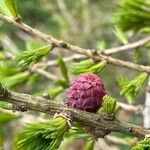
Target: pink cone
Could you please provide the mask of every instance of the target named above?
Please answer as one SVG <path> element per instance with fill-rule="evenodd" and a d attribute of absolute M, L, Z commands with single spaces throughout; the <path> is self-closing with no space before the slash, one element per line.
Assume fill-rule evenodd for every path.
<path fill-rule="evenodd" d="M 65 102 L 66 105 L 67 103 L 67 106 L 70 106 L 78 109 L 87 111 L 91 112 L 95 112 L 100 108 L 102 103 L 103 97 L 106 93 L 105 90 L 104 85 L 101 78 L 96 75 L 97 74 L 88 73 L 86 74 L 82 74 L 78 76 L 77 77 L 70 85 L 70 86 L 67 90 L 67 98 Z"/>

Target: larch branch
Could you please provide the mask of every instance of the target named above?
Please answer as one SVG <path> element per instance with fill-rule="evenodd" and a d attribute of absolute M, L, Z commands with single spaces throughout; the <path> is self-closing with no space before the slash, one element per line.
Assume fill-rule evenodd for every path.
<path fill-rule="evenodd" d="M 98 61 L 105 60 L 109 63 L 112 64 L 120 66 L 125 67 L 136 70 L 143 72 L 145 72 L 149 73 L 150 71 L 150 67 L 148 66 L 139 65 L 128 61 L 125 61 L 114 58 L 101 53 L 102 52 L 96 52 L 92 50 L 88 49 L 86 49 L 76 46 L 73 45 L 68 43 L 61 40 L 58 40 L 53 37 L 42 32 L 36 29 L 31 27 L 24 23 L 19 23 L 14 20 L 11 18 L 4 15 L 0 14 L 0 19 L 4 21 L 12 24 L 30 34 L 33 35 L 38 38 L 48 43 L 53 45 L 55 47 L 61 47 L 76 53 L 81 54 L 82 54 L 91 58 L 98 60 Z M 136 45 L 135 43 L 128 44 L 128 46 L 124 46 L 123 48 L 118 47 L 118 49 L 124 49 L 124 50 L 132 47 L 133 45 L 133 48 L 139 47 L 141 45 L 141 42 L 138 43 L 138 45 L 136 41 Z M 148 37 L 147 40 L 142 43 L 142 44 L 147 43 L 150 39 L 150 37 Z M 110 51 L 109 54 L 111 54 Z"/>
<path fill-rule="evenodd" d="M 145 130 L 141 127 L 139 126 L 121 122 L 120 121 L 116 119 L 110 120 L 105 119 L 105 117 L 103 117 L 103 114 L 100 115 L 83 111 L 65 106 L 66 105 L 60 104 L 55 102 L 44 98 L 39 96 L 34 96 L 27 94 L 18 93 L 7 89 L 1 84 L 0 85 L 0 101 L 3 101 L 11 103 L 17 106 L 22 106 L 28 110 L 36 111 L 46 113 L 52 115 L 53 115 L 57 112 L 61 112 L 66 111 L 70 112 L 75 121 L 77 121 L 84 124 L 84 125 L 88 127 L 91 126 L 96 128 L 101 131 L 102 130 L 104 130 L 110 132 L 112 131 L 126 133 L 133 136 L 140 138 L 145 137 L 145 135 L 150 134 L 150 130 Z"/>

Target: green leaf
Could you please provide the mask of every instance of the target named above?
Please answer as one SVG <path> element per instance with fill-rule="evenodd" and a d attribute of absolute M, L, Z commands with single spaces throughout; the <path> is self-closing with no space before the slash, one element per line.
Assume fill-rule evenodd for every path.
<path fill-rule="evenodd" d="M 16 63 L 13 62 L 15 61 L 5 61 L 3 66 L 0 66 L 0 82 L 1 82 L 5 85 L 11 88 L 13 88 L 20 84 L 22 84 L 29 76 L 31 77 L 29 72 L 28 71 L 22 72 L 21 72 Z"/>
<path fill-rule="evenodd" d="M 77 122 L 73 122 L 71 129 L 69 129 L 69 130 L 65 135 L 65 136 L 67 139 L 71 137 L 73 137 L 77 139 L 82 139 L 87 140 L 88 138 L 88 141 L 90 137 L 91 139 L 91 137 L 90 133 L 85 132 L 84 126 L 81 124 Z"/>
<path fill-rule="evenodd" d="M 19 72 L 19 69 L 15 66 L 17 65 L 13 63 L 15 62 L 10 61 L 6 61 L 5 60 L 4 65 L 0 66 L 0 80 L 7 76 L 10 76 L 15 74 Z"/>
<path fill-rule="evenodd" d="M 0 101 L 0 108 L 2 108 L 6 110 L 11 110 L 12 108 L 12 104 L 8 104 L 10 103 Z"/>
<path fill-rule="evenodd" d="M 69 86 L 69 84 L 66 80 L 58 79 L 60 80 L 56 80 L 55 84 L 61 86 L 65 89 Z"/>
<path fill-rule="evenodd" d="M 106 66 L 107 62 L 105 61 L 99 62 L 101 63 L 94 64 L 94 62 L 90 59 L 86 60 L 85 60 L 78 63 L 74 63 L 71 68 L 71 73 L 75 75 L 83 73 L 93 73 L 97 74 Z"/>
<path fill-rule="evenodd" d="M 102 40 L 100 41 L 98 41 L 96 45 L 96 48 L 101 51 L 104 51 L 102 50 L 106 49 L 106 42 Z"/>
<path fill-rule="evenodd" d="M 141 28 L 139 32 L 147 34 L 150 34 L 150 27 L 145 27 Z"/>
<path fill-rule="evenodd" d="M 148 139 L 144 139 L 144 140 L 139 142 L 138 145 L 135 146 L 131 149 L 134 150 L 149 150 L 150 148 L 150 138 L 146 138 Z"/>
<path fill-rule="evenodd" d="M 16 18 L 17 16 L 18 18 L 18 13 L 17 6 L 15 0 L 4 0 L 6 5 L 10 12 L 12 16 Z"/>
<path fill-rule="evenodd" d="M 57 97 L 60 93 L 62 93 L 64 89 L 62 88 L 64 87 L 58 86 L 55 87 L 50 89 L 49 92 L 50 97 L 53 98 Z"/>
<path fill-rule="evenodd" d="M 7 123 L 8 123 L 13 120 L 18 118 L 19 117 L 13 114 L 7 113 L 0 113 L 0 126 L 2 126 L 6 124 Z"/>
<path fill-rule="evenodd" d="M 27 41 L 26 44 L 26 50 L 38 49 L 41 45 L 40 44 L 40 43 L 34 40 L 35 41 Z"/>
<path fill-rule="evenodd" d="M 64 61 L 62 57 L 60 55 L 57 60 L 58 62 L 58 64 L 62 74 L 67 82 L 69 82 L 68 70 Z"/>
<path fill-rule="evenodd" d="M 11 13 L 6 5 L 4 0 L 0 0 L 0 12 L 8 16 L 12 16 Z"/>
<path fill-rule="evenodd" d="M 37 74 L 33 74 L 29 76 L 27 82 L 28 85 L 31 85 L 37 82 L 39 78 L 39 75 Z"/>
<path fill-rule="evenodd" d="M 138 93 L 141 88 L 141 87 L 146 79 L 148 75 L 145 73 L 141 73 L 141 74 L 137 76 L 132 80 L 126 80 L 126 79 L 122 77 L 118 77 L 118 82 L 121 89 L 120 94 L 124 96 L 127 100 L 129 103 L 133 103 L 135 97 Z"/>
<path fill-rule="evenodd" d="M 85 132 L 85 128 L 81 124 L 77 122 L 73 122 L 72 127 L 68 130 L 70 131 L 66 132 L 63 143 L 61 145 L 59 148 L 59 150 L 64 150 L 68 149 L 68 145 L 71 143 L 73 143 L 76 141 L 74 140 L 80 139 L 84 140 L 87 144 L 88 146 L 88 143 L 90 148 L 90 142 L 92 139 L 91 135 L 90 134 L 90 133 Z"/>
<path fill-rule="evenodd" d="M 139 62 L 142 57 L 142 54 L 141 49 L 137 48 L 136 50 L 135 48 L 134 55 L 135 56 L 133 56 L 136 63 L 140 63 Z"/>
<path fill-rule="evenodd" d="M 121 43 L 122 44 L 127 44 L 128 42 L 128 41 L 125 35 L 121 29 L 117 27 L 115 27 L 115 29 L 114 33 L 117 38 Z"/>
<path fill-rule="evenodd" d="M 16 60 L 22 68 L 28 68 L 26 67 L 31 66 L 36 63 L 40 60 L 46 55 L 48 54 L 48 53 L 51 49 L 51 48 L 48 44 L 47 46 L 41 47 L 37 49 L 29 50 L 23 52 L 16 56 Z"/>
<path fill-rule="evenodd" d="M 8 87 L 14 87 L 22 83 L 29 77 L 30 73 L 28 72 L 21 72 L 16 74 L 15 74 L 11 76 L 5 77 L 3 78 L 1 82 L 2 82 Z"/>
<path fill-rule="evenodd" d="M 5 60 L 6 58 L 4 54 L 5 53 L 0 52 L 0 60 Z"/>
<path fill-rule="evenodd" d="M 86 59 L 88 60 L 84 60 L 82 61 L 77 63 L 73 63 L 70 69 L 72 74 L 76 75 L 84 72 L 84 70 L 92 66 L 94 63 L 92 59 Z"/>
<path fill-rule="evenodd" d="M 90 139 L 86 142 L 84 149 L 85 150 L 93 150 L 95 142 L 92 138 L 88 138 Z"/>
<path fill-rule="evenodd" d="M 97 112 L 101 112 L 100 111 L 103 110 L 102 112 L 111 113 L 115 113 L 116 111 L 117 104 L 117 100 L 116 99 L 111 97 L 107 95 L 106 94 L 103 98 L 102 109 L 100 108 L 101 109 Z"/>
<path fill-rule="evenodd" d="M 107 62 L 106 61 L 102 61 L 99 63 L 94 65 L 85 71 L 86 72 L 98 74 L 100 73 L 102 69 L 106 66 Z"/>
<path fill-rule="evenodd" d="M 61 143 L 61 142 L 63 139 L 64 134 L 68 129 L 68 123 L 66 119 L 62 117 L 58 117 L 54 119 L 49 121 L 50 122 L 44 122 L 34 123 L 27 125 L 19 135 L 18 138 L 18 143 L 17 141 L 18 149 L 21 150 L 57 150 L 57 149 Z"/>

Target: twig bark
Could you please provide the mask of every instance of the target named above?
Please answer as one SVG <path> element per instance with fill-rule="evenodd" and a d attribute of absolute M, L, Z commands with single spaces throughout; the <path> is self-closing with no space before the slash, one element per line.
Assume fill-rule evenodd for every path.
<path fill-rule="evenodd" d="M 55 81 L 58 80 L 57 76 L 54 75 L 42 69 L 34 67 L 30 68 L 31 71 L 41 75 L 47 78 L 48 79 Z"/>
<path fill-rule="evenodd" d="M 77 46 L 72 45 L 63 41 L 59 40 L 56 39 L 51 36 L 44 33 L 36 29 L 31 27 L 24 23 L 19 23 L 14 20 L 11 18 L 4 15 L 0 14 L 0 19 L 7 22 L 12 24 L 28 33 L 35 36 L 36 37 L 48 43 L 53 45 L 55 47 L 60 47 L 65 48 L 73 52 L 85 55 L 91 58 L 98 60 L 98 61 L 105 60 L 109 63 L 120 66 L 125 67 L 136 70 L 143 72 L 150 72 L 150 67 L 148 66 L 139 65 L 131 62 L 119 60 L 112 57 L 108 56 L 105 55 L 100 53 L 101 52 L 96 52 L 89 49 L 85 49 Z M 150 39 L 150 37 L 147 38 L 149 39 L 148 42 Z M 137 46 L 136 44 L 137 48 L 139 45 Z M 133 42 L 132 44 L 134 44 Z"/>
<path fill-rule="evenodd" d="M 104 54 L 108 55 L 120 52 L 125 51 L 139 47 L 144 45 L 149 42 L 150 42 L 150 36 L 148 37 L 147 37 L 138 41 L 134 43 L 130 43 L 123 46 L 118 47 L 109 49 L 106 49 L 104 52 Z"/>
<path fill-rule="evenodd" d="M 121 109 L 125 110 L 129 112 L 132 112 L 137 114 L 142 113 L 142 111 L 143 107 L 140 105 L 136 106 L 128 104 L 122 103 L 123 102 L 118 102 L 118 107 L 123 108 Z"/>
<path fill-rule="evenodd" d="M 102 116 L 104 115 L 99 115 L 92 113 L 88 113 L 88 112 L 75 109 L 68 107 L 50 100 L 48 100 L 38 96 L 32 96 L 27 94 L 23 94 L 8 90 L 2 85 L 0 83 L 0 100 L 3 101 L 11 103 L 18 106 L 19 107 L 20 106 L 28 110 L 36 111 L 45 113 L 53 115 L 57 112 L 68 111 L 70 112 L 73 118 L 81 123 L 82 123 L 88 127 L 91 125 L 93 127 L 98 128 L 98 130 L 104 130 L 109 132 L 112 131 L 127 133 L 127 134 L 135 136 L 139 138 L 141 138 L 150 133 L 150 130 L 145 130 L 138 126 L 126 123 L 121 122 L 116 119 L 109 121 L 111 120 L 107 120 Z"/>

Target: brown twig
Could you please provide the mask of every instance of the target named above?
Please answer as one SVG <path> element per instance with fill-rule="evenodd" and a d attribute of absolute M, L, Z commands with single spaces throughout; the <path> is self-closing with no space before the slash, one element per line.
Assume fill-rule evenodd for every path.
<path fill-rule="evenodd" d="M 126 140 L 128 139 L 123 139 L 115 136 L 109 135 L 107 135 L 105 139 L 109 142 L 116 144 L 126 145 L 130 146 L 134 146 L 138 141 L 137 139 L 132 139 L 132 141 Z"/>
<path fill-rule="evenodd" d="M 104 54 L 108 55 L 120 52 L 125 51 L 139 47 L 144 45 L 149 42 L 150 42 L 150 36 L 148 37 L 147 37 L 136 42 L 127 44 L 123 46 L 118 47 L 109 49 L 106 49 L 104 52 Z"/>
<path fill-rule="evenodd" d="M 19 23 L 14 20 L 11 18 L 4 15 L 0 14 L 0 19 L 7 22 L 12 24 L 23 30 L 28 33 L 35 36 L 35 37 L 39 38 L 44 41 L 48 43 L 53 45 L 55 47 L 62 47 L 67 49 L 73 52 L 85 55 L 91 58 L 93 58 L 99 61 L 104 60 L 105 60 L 109 63 L 120 66 L 125 67 L 136 70 L 143 72 L 150 72 L 150 67 L 148 66 L 139 65 L 131 62 L 119 60 L 112 57 L 108 56 L 105 55 L 100 53 L 101 52 L 96 52 L 96 53 L 89 49 L 85 49 L 77 46 L 72 45 L 63 41 L 59 40 L 56 39 L 51 36 L 44 33 L 36 29 L 31 27 L 24 23 Z M 134 43 L 133 43 L 129 46 L 134 45 Z M 148 39 L 150 38 L 149 36 Z M 138 46 L 140 45 L 135 45 Z"/>
<path fill-rule="evenodd" d="M 92 113 L 88 113 L 88 112 L 75 109 L 71 108 L 47 99 L 37 96 L 32 96 L 27 94 L 23 94 L 15 92 L 8 90 L 2 85 L 0 83 L 0 100 L 3 101 L 11 103 L 15 105 L 23 107 L 24 109 L 41 112 L 53 115 L 57 112 L 61 112 L 66 111 L 70 112 L 74 120 L 78 121 L 86 126 L 91 126 L 98 129 L 98 131 L 104 130 L 108 132 L 113 131 L 126 133 L 140 138 L 141 137 L 146 137 L 144 136 L 150 133 L 150 130 L 145 130 L 138 126 L 126 123 L 121 122 L 115 119 L 111 120 L 107 120 L 102 116 L 104 115 L 99 115 Z"/>
<path fill-rule="evenodd" d="M 120 107 L 120 108 L 129 112 L 132 112 L 138 114 L 138 113 L 142 113 L 142 111 L 143 107 L 140 105 L 136 106 L 128 104 L 127 104 L 120 102 L 118 103 L 118 107 Z"/>
<path fill-rule="evenodd" d="M 47 78 L 48 79 L 55 81 L 58 80 L 57 76 L 54 75 L 40 68 L 36 68 L 34 67 L 29 69 L 31 70 L 31 71 L 41 75 Z"/>

